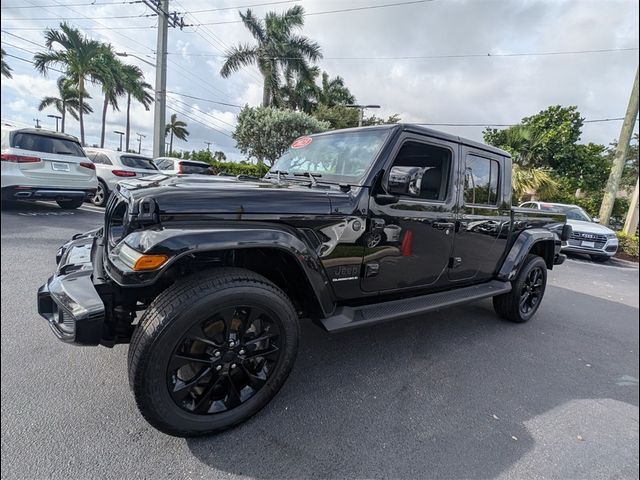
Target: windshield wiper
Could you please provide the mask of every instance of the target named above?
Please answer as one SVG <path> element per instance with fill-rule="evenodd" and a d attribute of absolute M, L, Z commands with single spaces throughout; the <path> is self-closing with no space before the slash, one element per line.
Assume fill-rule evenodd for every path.
<path fill-rule="evenodd" d="M 275 174 L 276 176 L 277 181 L 280 182 L 281 180 L 281 175 L 285 175 L 284 176 L 288 175 L 288 173 L 287 171 L 279 170 L 272 170 L 266 173 L 270 176 L 267 178 L 272 178 L 271 175 L 271 174 Z"/>
<path fill-rule="evenodd" d="M 322 177 L 322 175 L 320 174 L 312 174 L 309 172 L 301 172 L 299 173 L 294 173 L 294 176 L 301 176 L 308 177 L 311 181 L 311 186 L 313 186 L 317 185 L 317 178 Z"/>

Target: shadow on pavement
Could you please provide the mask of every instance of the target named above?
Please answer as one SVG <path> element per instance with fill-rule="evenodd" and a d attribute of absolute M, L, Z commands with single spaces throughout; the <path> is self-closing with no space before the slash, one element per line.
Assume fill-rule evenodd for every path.
<path fill-rule="evenodd" d="M 332 336 L 309 324 L 304 326 L 296 367 L 282 391 L 264 411 L 242 426 L 211 438 L 186 440 L 193 454 L 204 463 L 231 473 L 260 478 L 391 478 L 489 478 L 508 470 L 534 448 L 540 448 L 527 425 L 576 400 L 591 399 L 586 405 L 602 405 L 601 399 L 612 399 L 638 412 L 638 356 L 620 346 L 620 328 L 636 348 L 638 335 L 637 309 L 555 287 L 549 291 L 538 317 L 528 324 L 516 325 L 498 320 L 487 302 L 437 313 L 426 319 L 412 319 Z M 570 448 L 582 449 L 567 463 L 577 462 L 577 471 L 564 471 L 564 475 L 590 476 L 595 470 L 579 471 L 613 451 L 637 451 L 637 419 L 621 419 L 630 431 L 610 420 L 624 417 L 619 410 L 603 416 L 615 431 L 602 433 L 605 439 L 612 435 L 620 440 L 603 443 L 592 437 L 576 446 L 577 438 L 584 431 L 559 423 L 555 450 L 559 456 Z M 549 474 L 563 477 L 564 462 L 535 454 L 535 460 L 550 467 Z M 570 296 L 580 302 L 588 318 L 576 318 L 574 309 L 563 301 Z M 637 473 L 637 462 L 620 459 L 622 475 Z M 616 335 L 610 333 L 605 317 L 619 320 Z M 588 413 L 582 423 L 585 430 L 597 420 Z M 616 385 L 618 377 L 633 380 Z M 544 434 L 556 435 L 553 425 Z M 585 345 L 595 345 L 597 349 L 585 350 Z"/>

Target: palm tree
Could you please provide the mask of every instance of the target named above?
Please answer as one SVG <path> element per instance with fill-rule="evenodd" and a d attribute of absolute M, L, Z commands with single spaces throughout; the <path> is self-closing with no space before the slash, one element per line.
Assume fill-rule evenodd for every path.
<path fill-rule="evenodd" d="M 104 148 L 105 135 L 106 129 L 106 116 L 108 107 L 110 104 L 113 110 L 119 110 L 118 97 L 125 94 L 122 78 L 122 64 L 116 57 L 111 45 L 103 45 L 101 51 L 98 55 L 96 61 L 98 65 L 99 71 L 96 75 L 97 80 L 101 83 L 102 92 L 104 96 L 101 121 L 101 127 L 100 148 Z"/>
<path fill-rule="evenodd" d="M 315 81 L 321 70 L 318 67 L 314 66 L 309 68 L 307 72 L 298 73 L 292 72 L 286 72 L 285 76 L 286 82 L 281 88 L 274 90 L 272 102 L 275 107 L 284 107 L 309 113 L 316 107 L 319 89 Z"/>
<path fill-rule="evenodd" d="M 74 119 L 78 120 L 78 111 L 80 107 L 79 92 L 70 79 L 64 76 L 60 76 L 57 81 L 58 93 L 58 97 L 47 96 L 42 99 L 38 107 L 39 112 L 52 106 L 61 114 L 61 132 L 65 133 L 65 126 L 66 114 L 69 113 Z M 88 103 L 83 103 L 82 107 L 85 114 L 94 112 Z M 84 98 L 90 98 L 88 95 Z"/>
<path fill-rule="evenodd" d="M 225 62 L 220 71 L 221 76 L 226 78 L 243 67 L 256 64 L 263 78 L 263 106 L 271 106 L 273 94 L 280 85 L 280 79 L 283 74 L 304 73 L 309 70 L 308 61 L 315 61 L 322 57 L 320 46 L 306 37 L 294 34 L 292 30 L 301 28 L 304 23 L 304 9 L 300 6 L 294 6 L 282 14 L 271 12 L 267 13 L 264 20 L 257 18 L 250 9 L 240 15 L 243 23 L 257 42 L 257 45 L 242 44 L 231 48 L 227 53 Z"/>
<path fill-rule="evenodd" d="M 340 104 L 352 104 L 355 102 L 355 98 L 350 91 L 345 85 L 343 77 L 337 76 L 330 80 L 327 72 L 323 72 L 322 77 L 322 84 L 318 96 L 318 102 L 326 105 L 330 107 Z"/>
<path fill-rule="evenodd" d="M 523 167 L 517 163 L 513 163 L 512 168 L 512 185 L 513 199 L 519 203 L 523 196 L 529 192 L 535 192 L 546 198 L 554 193 L 558 187 L 558 182 L 554 179 L 549 170 L 538 168 L 529 168 Z"/>
<path fill-rule="evenodd" d="M 130 108 L 132 98 L 141 103 L 147 111 L 154 97 L 147 91 L 152 88 L 150 84 L 145 81 L 142 70 L 134 65 L 126 64 L 122 66 L 122 81 L 124 90 L 127 96 L 126 126 L 125 133 L 125 142 L 126 146 L 125 151 L 129 151 L 130 137 Z"/>
<path fill-rule="evenodd" d="M 186 130 L 187 124 L 181 120 L 177 120 L 177 114 L 173 113 L 171 117 L 170 123 L 167 124 L 165 128 L 165 136 L 170 133 L 170 141 L 169 152 L 172 153 L 173 138 L 174 136 L 179 139 L 185 141 L 189 135 L 187 128 Z"/>
<path fill-rule="evenodd" d="M 67 76 L 74 79 L 74 83 L 77 82 L 80 104 L 84 104 L 84 100 L 86 96 L 85 77 L 95 80 L 101 72 L 100 66 L 97 60 L 104 47 L 99 41 L 88 39 L 79 30 L 61 22 L 59 30 L 47 29 L 45 33 L 45 45 L 49 51 L 34 54 L 34 65 L 39 72 L 46 76 L 50 67 L 56 65 L 63 67 L 66 71 Z M 85 144 L 83 109 L 79 109 L 80 136 L 81 144 Z M 53 50 L 54 45 L 59 45 L 63 50 Z"/>
<path fill-rule="evenodd" d="M 4 49 L 0 49 L 1 51 L 0 55 L 1 63 L 1 74 L 6 77 L 8 78 L 12 78 L 11 70 L 12 72 L 12 70 L 4 59 L 4 57 L 6 53 Z"/>

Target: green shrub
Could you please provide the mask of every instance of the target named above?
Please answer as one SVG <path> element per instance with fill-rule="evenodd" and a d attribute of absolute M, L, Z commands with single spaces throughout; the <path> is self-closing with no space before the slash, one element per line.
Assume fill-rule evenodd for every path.
<path fill-rule="evenodd" d="M 223 162 L 209 161 L 215 174 L 228 175 L 245 175 L 258 177 L 262 177 L 267 172 L 268 168 L 263 164 L 261 169 L 259 165 L 251 164 L 231 162 Z"/>
<path fill-rule="evenodd" d="M 627 235 L 621 232 L 616 232 L 619 240 L 619 251 L 620 251 L 637 259 L 639 258 L 639 237 Z"/>

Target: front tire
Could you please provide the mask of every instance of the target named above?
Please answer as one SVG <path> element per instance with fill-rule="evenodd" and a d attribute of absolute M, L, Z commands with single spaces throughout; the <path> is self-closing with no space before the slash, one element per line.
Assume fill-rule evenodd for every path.
<path fill-rule="evenodd" d="M 546 288 L 547 276 L 547 270 L 545 261 L 540 256 L 529 254 L 516 277 L 512 282 L 512 288 L 511 292 L 497 296 L 493 298 L 493 305 L 495 310 L 501 317 L 516 323 L 524 323 L 531 319 L 538 309 L 542 300 Z"/>
<path fill-rule="evenodd" d="M 81 199 L 61 200 L 56 201 L 60 208 L 65 209 L 76 209 L 83 205 L 84 201 L 84 199 L 80 198 Z"/>
<path fill-rule="evenodd" d="M 267 279 L 250 271 L 233 268 L 220 268 L 179 281 L 160 294 L 147 309 L 133 335 L 129 351 L 129 380 L 138 408 L 148 422 L 164 433 L 184 437 L 203 435 L 219 432 L 245 421 L 264 407 L 279 391 L 291 371 L 298 348 L 299 326 L 296 311 L 285 294 Z"/>

